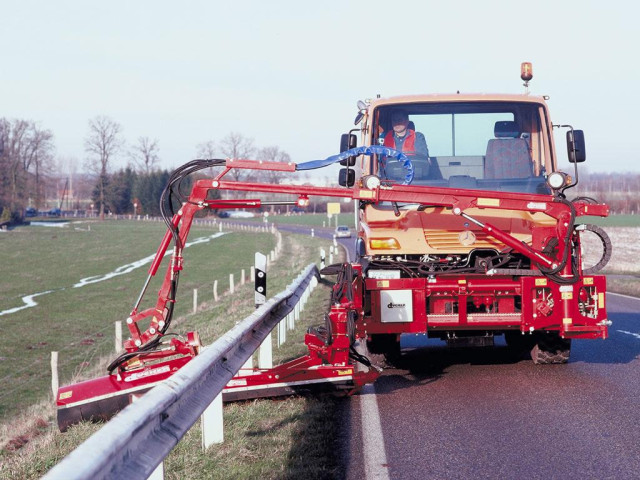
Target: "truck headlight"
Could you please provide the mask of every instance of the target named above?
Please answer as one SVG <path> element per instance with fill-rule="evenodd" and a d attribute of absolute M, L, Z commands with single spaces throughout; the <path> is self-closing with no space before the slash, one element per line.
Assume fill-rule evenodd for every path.
<path fill-rule="evenodd" d="M 362 178 L 362 184 L 366 189 L 373 190 L 379 187 L 381 183 L 380 178 L 375 175 L 368 175 Z"/>
<path fill-rule="evenodd" d="M 547 176 L 546 182 L 551 189 L 557 190 L 565 186 L 567 183 L 568 176 L 562 172 L 553 172 Z"/>

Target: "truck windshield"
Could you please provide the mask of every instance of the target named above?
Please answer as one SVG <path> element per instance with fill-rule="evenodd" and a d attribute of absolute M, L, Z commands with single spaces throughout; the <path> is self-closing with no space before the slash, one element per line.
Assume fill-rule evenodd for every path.
<path fill-rule="evenodd" d="M 377 143 L 402 151 L 408 155 L 412 161 L 415 173 L 413 184 L 457 188 L 536 193 L 550 193 L 544 179 L 547 150 L 543 135 L 540 116 L 541 106 L 533 103 L 501 102 L 475 102 L 471 103 L 430 103 L 383 106 L 376 110 L 374 131 L 378 132 Z M 371 167 L 381 178 L 396 182 L 404 181 L 406 173 L 401 162 L 382 157 Z"/>

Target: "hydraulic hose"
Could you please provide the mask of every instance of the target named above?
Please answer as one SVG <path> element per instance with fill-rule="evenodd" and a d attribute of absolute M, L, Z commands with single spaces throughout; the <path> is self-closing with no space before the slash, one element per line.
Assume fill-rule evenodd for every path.
<path fill-rule="evenodd" d="M 584 275 L 591 275 L 596 273 L 603 269 L 610 260 L 612 253 L 612 244 L 610 239 L 606 232 L 601 228 L 592 224 L 584 224 L 576 226 L 576 231 L 580 232 L 583 231 L 588 231 L 592 232 L 599 237 L 603 247 L 603 252 L 599 261 L 593 266 L 583 270 Z"/>

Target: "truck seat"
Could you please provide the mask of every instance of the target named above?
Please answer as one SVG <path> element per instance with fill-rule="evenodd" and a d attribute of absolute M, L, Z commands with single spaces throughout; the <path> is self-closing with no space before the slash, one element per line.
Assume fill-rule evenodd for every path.
<path fill-rule="evenodd" d="M 532 176 L 532 165 L 531 156 L 528 144 L 525 139 L 520 137 L 520 133 L 516 122 L 512 121 L 499 121 L 495 123 L 494 132 L 496 138 L 488 141 L 484 170 L 484 179 L 509 178 L 526 178 Z"/>

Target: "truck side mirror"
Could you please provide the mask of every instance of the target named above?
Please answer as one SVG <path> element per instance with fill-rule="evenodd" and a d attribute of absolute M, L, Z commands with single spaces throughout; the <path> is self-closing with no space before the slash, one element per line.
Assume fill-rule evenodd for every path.
<path fill-rule="evenodd" d="M 348 187 L 352 187 L 355 183 L 355 171 L 348 168 L 344 168 L 339 170 L 339 180 L 338 182 L 340 186 Z"/>
<path fill-rule="evenodd" d="M 356 135 L 352 134 L 342 134 L 341 138 L 340 147 L 340 153 L 356 147 L 357 145 L 357 139 Z M 354 166 L 356 162 L 356 158 L 357 157 L 353 156 L 341 161 L 340 160 L 340 164 L 344 166 Z"/>
<path fill-rule="evenodd" d="M 586 155 L 584 133 L 582 130 L 569 130 L 567 133 L 567 141 L 568 159 L 570 163 L 583 163 L 586 159 Z"/>

